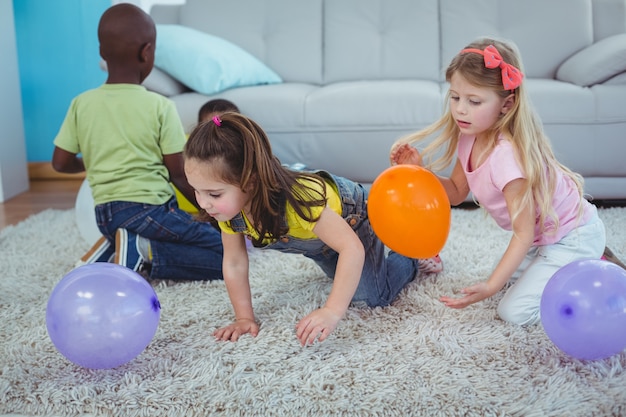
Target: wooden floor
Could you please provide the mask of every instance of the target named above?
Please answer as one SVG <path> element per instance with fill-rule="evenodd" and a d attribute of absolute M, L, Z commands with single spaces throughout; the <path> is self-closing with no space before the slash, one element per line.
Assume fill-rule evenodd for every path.
<path fill-rule="evenodd" d="M 83 180 L 69 179 L 63 179 L 59 180 L 35 180 L 30 182 L 30 187 L 29 191 L 18 195 L 0 204 L 0 230 L 7 226 L 16 224 L 33 214 L 35 214 L 50 208 L 59 209 L 67 209 L 75 207 L 75 202 L 78 191 Z"/>

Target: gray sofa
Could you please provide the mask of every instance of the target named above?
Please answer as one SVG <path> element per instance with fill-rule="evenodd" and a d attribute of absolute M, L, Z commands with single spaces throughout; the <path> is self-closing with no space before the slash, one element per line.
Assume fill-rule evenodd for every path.
<path fill-rule="evenodd" d="M 277 156 L 286 164 L 301 162 L 310 167 L 326 169 L 368 185 L 388 166 L 388 150 L 398 137 L 432 123 L 442 112 L 447 87 L 443 77 L 443 70 L 453 55 L 476 37 L 487 35 L 515 41 L 521 50 L 529 93 L 551 139 L 558 159 L 585 177 L 587 193 L 596 200 L 626 199 L 626 164 L 622 152 L 626 150 L 626 0 L 266 0 L 233 0 L 226 2 L 211 0 L 187 0 L 183 6 L 154 6 L 151 13 L 157 24 L 177 24 L 210 33 L 238 45 L 259 59 L 281 76 L 283 83 L 234 88 L 209 96 L 197 93 L 156 67 L 145 83 L 147 88 L 169 96 L 176 104 L 187 131 L 195 125 L 199 107 L 210 98 L 222 97 L 235 102 L 243 112 L 258 121 L 268 133 Z"/>

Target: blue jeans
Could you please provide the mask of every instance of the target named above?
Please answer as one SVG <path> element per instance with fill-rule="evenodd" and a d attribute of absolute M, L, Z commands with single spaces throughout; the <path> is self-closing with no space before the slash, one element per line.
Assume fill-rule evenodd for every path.
<path fill-rule="evenodd" d="M 364 302 L 371 307 L 389 305 L 397 296 L 406 285 L 414 279 L 418 271 L 418 264 L 416 259 L 412 259 L 393 252 L 385 256 L 385 246 L 374 233 L 367 216 L 367 193 L 363 186 L 349 180 L 326 173 L 322 171 L 317 173 L 336 183 L 342 202 L 342 216 L 360 238 L 365 250 L 365 261 L 358 287 L 352 300 L 354 302 Z M 264 247 L 284 252 L 301 254 L 315 261 L 322 269 L 328 277 L 334 277 L 339 254 L 318 239 L 299 239 L 288 235 Z"/>
<path fill-rule="evenodd" d="M 196 221 L 187 213 L 178 208 L 177 199 L 173 198 L 163 205 L 152 205 L 132 202 L 118 201 L 97 205 L 95 209 L 97 224 L 102 234 L 114 245 L 116 229 L 122 228 L 150 240 L 152 258 L 151 262 L 150 279 L 209 280 L 223 279 L 222 270 L 223 250 L 221 240 L 221 233 L 210 224 Z"/>

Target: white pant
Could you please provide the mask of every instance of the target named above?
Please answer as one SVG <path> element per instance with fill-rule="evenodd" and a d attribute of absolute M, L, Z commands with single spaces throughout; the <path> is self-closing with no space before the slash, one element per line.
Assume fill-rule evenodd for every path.
<path fill-rule="evenodd" d="M 596 211 L 593 217 L 585 224 L 570 232 L 558 242 L 550 245 L 532 247 L 516 272 L 512 275 L 513 284 L 506 292 L 498 307 L 498 315 L 505 321 L 521 325 L 534 324 L 540 322 L 540 303 L 543 290 L 554 273 L 562 267 L 576 260 L 583 259 L 601 259 L 606 243 L 606 232 L 603 222 L 598 216 Z"/>

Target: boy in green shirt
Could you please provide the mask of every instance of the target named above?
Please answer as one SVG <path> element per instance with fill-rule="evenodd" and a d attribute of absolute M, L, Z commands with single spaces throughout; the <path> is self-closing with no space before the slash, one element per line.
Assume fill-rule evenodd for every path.
<path fill-rule="evenodd" d="M 163 96 L 146 90 L 141 84 L 153 68 L 156 39 L 156 27 L 150 16 L 132 4 L 122 3 L 111 7 L 101 17 L 98 29 L 101 56 L 107 63 L 108 77 L 104 85 L 85 92 L 74 98 L 54 143 L 53 166 L 58 172 L 73 173 L 85 171 L 92 190 L 98 227 L 104 236 L 89 253 L 93 255 L 86 262 L 107 261 L 112 257 L 116 263 L 138 270 L 142 264 L 149 264 L 150 278 L 197 280 L 222 279 L 222 248 L 220 233 L 208 223 L 194 221 L 189 214 L 179 209 L 171 182 L 192 204 L 197 205 L 193 189 L 188 185 L 183 169 L 182 150 L 185 143 L 185 134 L 173 102 Z"/>

